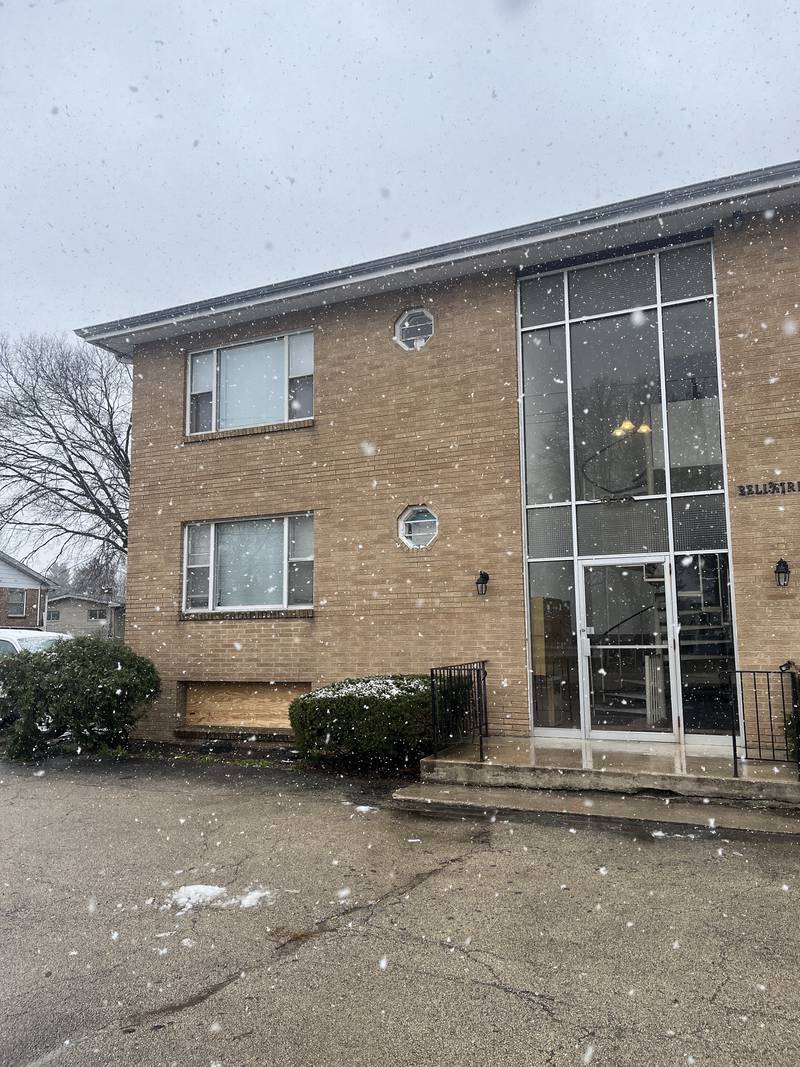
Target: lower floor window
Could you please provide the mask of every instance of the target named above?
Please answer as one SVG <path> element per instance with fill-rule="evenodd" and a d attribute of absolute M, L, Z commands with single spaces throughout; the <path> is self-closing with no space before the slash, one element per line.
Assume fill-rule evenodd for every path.
<path fill-rule="evenodd" d="M 242 610 L 277 609 L 289 607 L 311 607 L 313 603 L 313 514 L 300 514 L 216 522 L 193 523 L 186 527 L 184 582 L 184 610 Z"/>
<path fill-rule="evenodd" d="M 9 589 L 7 596 L 7 615 L 10 617 L 23 617 L 26 613 L 26 589 Z"/>

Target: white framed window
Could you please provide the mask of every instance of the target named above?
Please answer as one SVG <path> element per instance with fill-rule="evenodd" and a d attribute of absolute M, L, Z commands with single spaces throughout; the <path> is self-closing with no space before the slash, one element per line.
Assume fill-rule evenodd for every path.
<path fill-rule="evenodd" d="M 185 529 L 184 564 L 184 611 L 274 610 L 295 607 L 309 608 L 313 606 L 314 529 L 312 513 L 188 524 Z"/>
<path fill-rule="evenodd" d="M 244 428 L 311 418 L 313 413 L 314 336 L 312 331 L 304 331 L 188 354 L 186 431 L 189 435 L 228 429 Z"/>
<path fill-rule="evenodd" d="M 60 621 L 60 609 L 48 608 L 47 613 L 47 621 Z"/>
<path fill-rule="evenodd" d="M 103 621 L 107 619 L 107 608 L 90 608 L 88 611 L 88 621 Z"/>
<path fill-rule="evenodd" d="M 419 549 L 428 547 L 438 535 L 438 518 L 427 506 L 410 506 L 400 515 L 398 532 L 401 541 L 410 548 Z"/>
<path fill-rule="evenodd" d="M 434 334 L 434 322 L 433 315 L 425 309 L 418 308 L 405 311 L 395 323 L 394 338 L 395 342 L 406 351 L 417 351 L 424 347 Z"/>
<path fill-rule="evenodd" d="M 7 593 L 7 606 L 6 608 L 8 617 L 25 617 L 27 608 L 27 591 L 24 589 L 9 589 Z"/>

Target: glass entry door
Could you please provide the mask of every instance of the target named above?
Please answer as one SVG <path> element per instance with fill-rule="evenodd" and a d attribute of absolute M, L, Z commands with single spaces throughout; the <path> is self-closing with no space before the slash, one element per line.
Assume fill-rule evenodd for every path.
<path fill-rule="evenodd" d="M 589 718 L 589 733 L 595 737 L 646 736 L 666 740 L 675 737 L 673 708 L 677 691 L 675 675 L 671 582 L 667 555 L 610 560 L 581 561 L 582 587 L 582 616 L 579 629 L 583 684 Z"/>

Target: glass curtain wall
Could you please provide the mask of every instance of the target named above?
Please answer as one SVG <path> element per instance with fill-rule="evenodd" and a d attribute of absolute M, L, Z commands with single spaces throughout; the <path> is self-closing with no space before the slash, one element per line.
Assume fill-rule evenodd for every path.
<path fill-rule="evenodd" d="M 681 688 L 686 731 L 708 733 L 723 729 L 729 699 L 725 672 L 733 668 L 733 636 L 730 602 L 711 244 L 705 241 L 520 279 L 520 307 L 528 558 L 534 726 L 578 730 L 581 720 L 575 584 L 575 559 L 662 552 L 674 558 L 674 596 L 679 629 Z"/>

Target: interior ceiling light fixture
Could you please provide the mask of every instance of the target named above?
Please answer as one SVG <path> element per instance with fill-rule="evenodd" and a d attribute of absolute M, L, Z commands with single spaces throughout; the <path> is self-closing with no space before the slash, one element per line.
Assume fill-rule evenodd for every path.
<path fill-rule="evenodd" d="M 630 418 L 625 418 L 612 432 L 612 436 L 619 438 L 624 437 L 635 431 L 640 434 L 647 434 L 652 432 L 652 427 L 648 424 L 643 422 L 637 428 Z"/>

